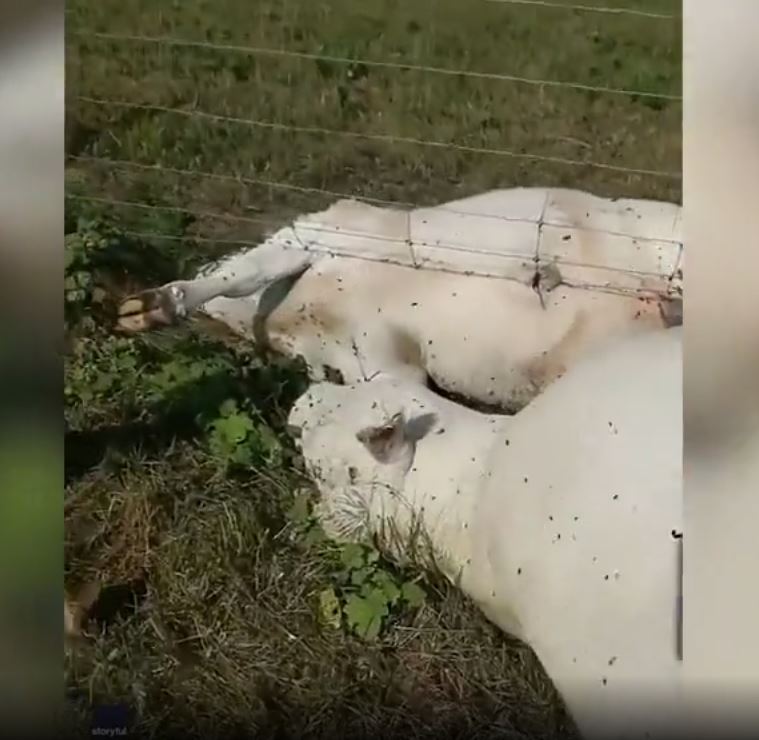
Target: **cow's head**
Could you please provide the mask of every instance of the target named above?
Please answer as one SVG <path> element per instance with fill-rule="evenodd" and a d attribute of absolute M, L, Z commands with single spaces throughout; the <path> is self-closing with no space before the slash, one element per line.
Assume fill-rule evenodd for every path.
<path fill-rule="evenodd" d="M 415 383 L 379 376 L 371 381 L 343 386 L 326 383 L 313 384 L 296 402 L 289 416 L 289 427 L 323 498 L 318 511 L 326 532 L 338 539 L 363 540 L 375 529 L 374 524 L 392 515 L 403 495 L 405 479 L 413 464 L 418 441 L 436 424 L 436 413 L 427 400 L 431 395 Z"/>

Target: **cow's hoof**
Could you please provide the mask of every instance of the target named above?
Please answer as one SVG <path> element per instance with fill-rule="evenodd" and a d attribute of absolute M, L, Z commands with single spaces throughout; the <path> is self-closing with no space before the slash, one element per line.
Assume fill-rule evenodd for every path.
<path fill-rule="evenodd" d="M 184 306 L 184 292 L 179 286 L 171 285 L 145 291 L 129 297 L 123 301 L 119 307 L 116 328 L 121 331 L 128 333 L 136 333 L 173 325 L 186 316 L 186 310 Z"/>

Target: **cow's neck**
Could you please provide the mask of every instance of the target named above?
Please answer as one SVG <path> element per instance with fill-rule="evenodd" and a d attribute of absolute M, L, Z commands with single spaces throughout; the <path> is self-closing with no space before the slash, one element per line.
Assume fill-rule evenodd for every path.
<path fill-rule="evenodd" d="M 387 519 L 394 530 L 409 533 L 411 541 L 403 544 L 403 552 L 432 553 L 435 566 L 454 583 L 458 583 L 472 562 L 474 530 L 472 526 L 475 503 L 481 489 L 489 450 L 503 420 L 498 417 L 490 417 L 461 408 L 461 418 L 439 420 L 438 425 L 419 443 L 410 469 L 395 485 L 399 493 L 375 496 L 372 501 L 373 512 Z"/>
<path fill-rule="evenodd" d="M 410 510 L 424 526 L 429 545 L 435 555 L 435 564 L 445 576 L 472 598 L 491 620 L 513 635 L 525 640 L 526 634 L 523 622 L 525 594 L 519 586 L 518 563 L 513 566 L 512 581 L 502 563 L 493 561 L 494 554 L 484 540 L 491 530 L 483 520 L 483 512 L 487 510 L 487 498 L 495 495 L 498 499 L 499 524 L 498 535 L 508 539 L 516 536 L 509 528 L 519 526 L 520 537 L 525 535 L 524 526 L 535 527 L 534 537 L 536 542 L 544 521 L 530 518 L 512 524 L 508 511 L 513 506 L 517 510 L 529 510 L 538 505 L 534 490 L 525 485 L 503 490 L 491 476 L 498 474 L 498 462 L 513 431 L 514 417 L 486 415 L 463 409 L 452 419 L 447 419 L 446 431 L 440 435 L 431 434 L 419 443 L 412 470 L 406 476 L 403 487 L 403 500 L 393 503 L 393 518 L 407 528 L 410 523 Z"/>

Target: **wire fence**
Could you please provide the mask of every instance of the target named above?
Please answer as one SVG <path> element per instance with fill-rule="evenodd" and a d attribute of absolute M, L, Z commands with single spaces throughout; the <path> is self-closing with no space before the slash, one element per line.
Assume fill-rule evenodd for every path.
<path fill-rule="evenodd" d="M 456 151 L 471 154 L 479 154 L 499 156 L 578 167 L 588 167 L 629 174 L 680 179 L 682 174 L 652 169 L 635 168 L 587 160 L 581 160 L 543 155 L 535 153 L 523 153 L 502 149 L 478 147 L 454 143 L 401 136 L 330 129 L 321 127 L 302 126 L 212 113 L 195 109 L 191 110 L 159 105 L 143 104 L 120 100 L 97 99 L 85 96 L 77 96 L 78 101 L 99 106 L 158 112 L 174 115 L 198 118 L 214 123 L 228 123 L 275 130 L 322 136 L 330 136 L 381 142 L 391 144 L 407 144 Z"/>
<path fill-rule="evenodd" d="M 495 253 L 468 245 L 437 239 L 433 243 L 412 239 L 409 222 L 407 231 L 402 237 L 333 227 L 308 221 L 301 224 L 297 221 L 292 223 L 288 232 L 296 241 L 285 248 L 304 249 L 352 259 L 365 259 L 403 266 L 425 267 L 444 272 L 459 272 L 444 261 L 422 264 L 416 257 L 417 250 L 432 247 L 436 252 L 463 253 L 472 256 L 496 257 L 502 268 L 483 270 L 470 265 L 464 272 L 468 274 L 521 282 L 525 280 L 524 271 L 513 267 L 502 267 L 514 260 L 524 268 L 525 254 L 500 250 Z M 657 271 L 584 262 L 565 257 L 556 261 L 563 267 L 589 268 L 592 273 L 579 282 L 565 279 L 564 284 L 578 288 L 629 295 L 681 294 L 681 287 L 676 275 L 681 265 L 683 245 L 679 239 L 661 237 L 631 236 L 627 233 L 605 229 L 577 226 L 573 230 L 592 232 L 610 237 L 621 237 L 634 243 L 650 243 L 660 249 L 664 245 L 671 245 L 671 270 Z M 197 217 L 226 220 L 273 227 L 282 226 L 279 221 L 210 212 L 174 206 L 158 205 L 100 197 L 68 194 L 66 198 L 97 204 L 163 213 L 181 213 Z M 195 236 L 189 237 L 128 229 L 121 232 L 128 236 L 141 239 L 155 239 L 175 242 L 192 241 L 203 244 L 219 244 L 240 247 L 255 247 L 259 244 L 256 240 Z M 329 239 L 357 237 L 363 240 L 376 240 L 385 244 L 399 244 L 408 249 L 408 260 L 389 255 L 380 250 L 370 258 Z M 460 209 L 438 206 L 435 211 L 510 221 L 537 227 L 538 241 L 541 228 L 551 227 L 567 232 L 566 224 L 541 217 L 532 220 L 495 215 L 470 214 Z M 311 241 L 301 239 L 300 228 L 306 228 L 310 234 L 322 234 L 327 238 Z M 640 287 L 632 287 L 623 280 L 615 283 L 615 276 L 640 279 Z M 600 270 L 612 280 L 604 282 L 593 282 L 592 272 Z M 535 260 L 539 260 L 539 240 L 535 245 Z"/>
<path fill-rule="evenodd" d="M 245 127 L 286 133 L 291 135 L 373 142 L 391 146 L 399 145 L 539 163 L 679 182 L 682 178 L 681 172 L 647 167 L 631 167 L 615 163 L 494 147 L 477 146 L 465 143 L 371 131 L 358 131 L 318 126 L 307 126 L 260 118 L 238 116 L 200 109 L 196 101 L 186 106 L 167 105 L 116 98 L 77 94 L 75 99 L 81 105 L 109 111 L 131 111 L 190 119 L 211 125 Z M 423 75 L 442 76 L 534 87 L 539 95 L 545 90 L 557 89 L 680 104 L 683 96 L 647 90 L 595 85 L 567 80 L 542 79 L 513 74 L 444 67 L 391 60 L 325 54 L 292 49 L 219 43 L 174 37 L 98 31 L 86 28 L 69 30 L 70 37 L 90 41 L 173 49 L 199 50 L 276 59 L 291 59 L 399 71 L 412 71 Z M 277 191 L 321 196 L 332 199 L 353 198 L 373 205 L 407 210 L 418 206 L 408 200 L 383 198 L 235 173 L 214 172 L 188 167 L 174 167 L 159 163 L 89 155 L 75 154 L 67 156 L 69 161 L 106 168 L 113 171 L 141 172 L 267 188 Z M 195 218 L 221 220 L 266 227 L 273 230 L 283 225 L 281 219 L 251 217 L 194 208 L 91 195 L 69 194 L 71 199 L 116 209 L 183 214 Z M 484 0 L 489 3 L 578 13 L 635 17 L 661 23 L 673 23 L 679 19 L 677 15 L 630 8 L 568 4 L 538 0 Z M 192 235 L 190 239 L 196 242 L 255 247 L 256 240 L 223 238 Z M 611 236 L 631 236 L 641 242 L 671 242 L 682 245 L 678 238 L 654 238 L 612 230 L 594 229 Z M 129 234 L 137 238 L 181 241 L 189 237 L 130 229 Z M 496 213 L 477 213 L 479 217 L 510 221 L 535 222 Z M 365 233 L 361 235 L 386 239 L 383 235 Z M 442 205 L 439 210 L 462 211 Z"/>
<path fill-rule="evenodd" d="M 82 38 L 134 43 L 159 45 L 239 53 L 250 55 L 269 56 L 325 62 L 344 65 L 358 65 L 404 71 L 411 71 L 473 79 L 479 79 L 598 93 L 630 96 L 663 100 L 681 101 L 683 96 L 640 90 L 614 88 L 560 80 L 538 79 L 510 74 L 447 68 L 384 60 L 335 56 L 290 50 L 214 43 L 203 41 L 164 37 L 109 33 L 81 30 L 76 30 L 76 35 Z"/>
<path fill-rule="evenodd" d="M 367 198 L 362 196 L 358 198 L 349 194 L 314 187 L 306 188 L 285 183 L 213 173 L 199 170 L 181 169 L 155 164 L 148 165 L 126 160 L 115 160 L 99 157 L 76 155 L 68 155 L 71 160 L 103 165 L 115 169 L 134 169 L 192 177 L 198 177 L 282 189 L 308 192 L 343 199 L 357 199 L 373 205 L 387 206 L 399 209 L 411 209 L 416 208 L 415 204 L 407 201 Z M 266 226 L 281 226 L 281 221 L 270 219 L 240 216 L 229 213 L 222 213 L 172 206 L 167 206 L 80 195 L 70 195 L 71 198 L 111 205 L 181 213 L 208 218 L 225 219 Z M 500 213 L 475 212 L 446 204 L 435 205 L 437 212 L 519 223 L 538 224 L 561 229 L 565 224 L 544 218 L 529 219 L 511 216 Z M 594 228 L 589 226 L 579 225 L 572 227 L 580 231 L 592 231 L 610 236 L 631 236 L 628 232 Z M 635 234 L 635 240 L 641 242 L 669 242 L 679 244 L 680 240 L 663 237 L 648 237 L 643 234 Z M 341 230 L 340 234 L 352 233 L 347 230 Z M 362 237 L 370 234 L 361 232 Z"/>

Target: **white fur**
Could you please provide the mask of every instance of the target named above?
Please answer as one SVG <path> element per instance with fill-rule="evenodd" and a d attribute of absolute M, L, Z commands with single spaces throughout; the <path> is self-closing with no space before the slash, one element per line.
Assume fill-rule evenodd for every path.
<path fill-rule="evenodd" d="M 300 430 L 299 444 L 321 494 L 320 510 L 326 529 L 332 534 L 361 539 L 379 533 L 379 543 L 395 557 L 406 558 L 410 544 L 399 537 L 422 526 L 442 571 L 481 607 L 492 621 L 530 644 L 563 696 L 582 733 L 588 738 L 635 738 L 670 732 L 679 693 L 681 666 L 676 654 L 677 543 L 670 533 L 682 527 L 681 330 L 670 328 L 616 341 L 592 352 L 514 417 L 484 415 L 447 401 L 409 380 L 381 376 L 372 381 L 351 386 L 316 384 L 296 402 L 289 423 Z M 426 433 L 390 463 L 380 464 L 356 437 L 358 431 L 382 424 L 402 411 L 408 425 L 426 415 Z"/>

